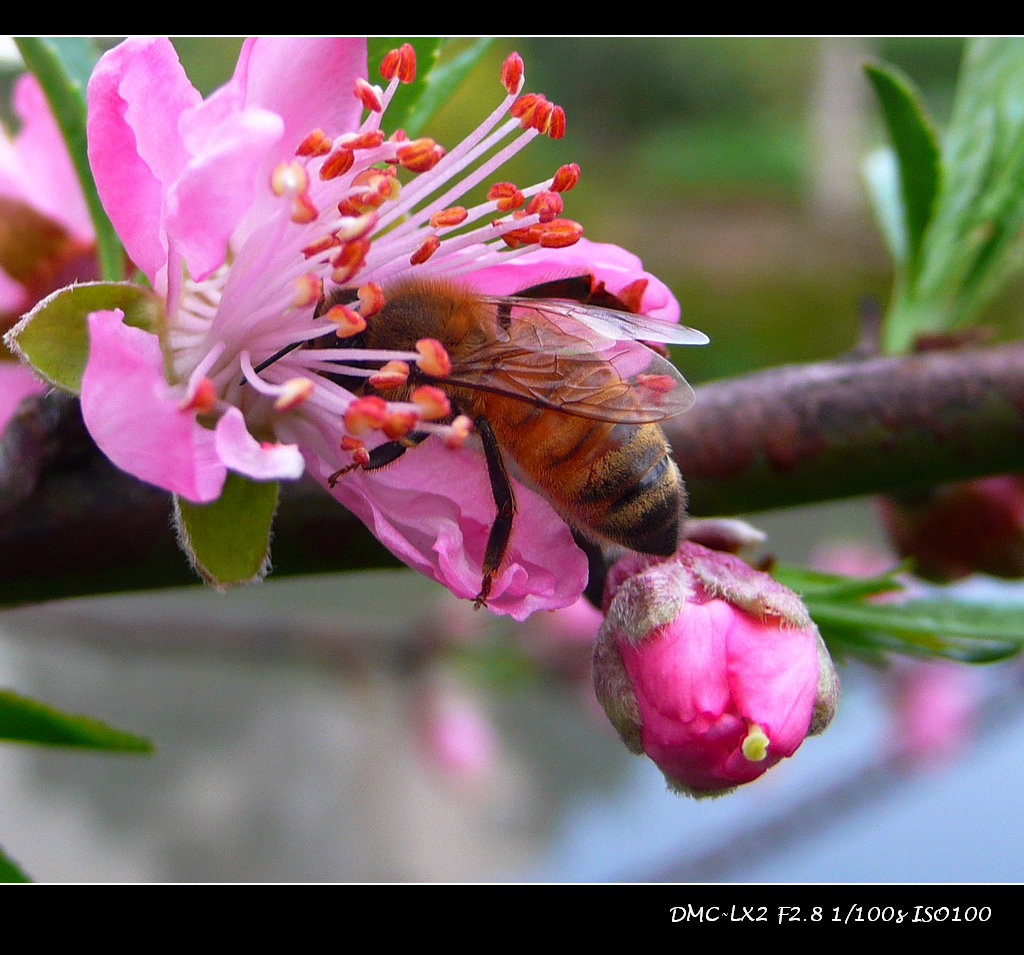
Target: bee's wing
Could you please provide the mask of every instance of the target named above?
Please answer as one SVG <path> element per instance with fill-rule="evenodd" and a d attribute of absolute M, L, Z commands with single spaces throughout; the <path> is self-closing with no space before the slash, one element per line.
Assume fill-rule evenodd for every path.
<path fill-rule="evenodd" d="M 564 300 L 546 299 L 540 300 L 522 297 L 484 299 L 500 307 L 504 306 L 519 309 L 542 311 L 553 323 L 564 322 L 570 328 L 581 325 L 607 338 L 682 345 L 698 345 L 709 344 L 708 336 L 698 330 L 642 314 Z"/>
<path fill-rule="evenodd" d="M 691 407 L 694 394 L 675 366 L 636 339 L 652 340 L 648 325 L 668 325 L 656 320 L 600 308 L 599 330 L 589 322 L 594 307 L 545 300 L 505 299 L 487 300 L 496 309 L 493 333 L 484 345 L 459 355 L 446 381 L 450 385 L 487 390 L 572 415 L 611 422 L 641 424 L 667 419 Z M 614 329 L 629 328 L 630 336 L 604 334 L 613 329 L 608 315 L 615 317 Z"/>

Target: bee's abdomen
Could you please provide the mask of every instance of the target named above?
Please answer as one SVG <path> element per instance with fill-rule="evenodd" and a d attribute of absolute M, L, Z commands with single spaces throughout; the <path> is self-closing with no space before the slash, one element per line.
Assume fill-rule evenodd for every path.
<path fill-rule="evenodd" d="M 504 446 L 533 481 L 571 521 L 596 535 L 634 550 L 667 557 L 676 551 L 685 500 L 682 482 L 661 429 L 655 425 L 614 424 L 533 408 L 510 420 L 499 422 L 495 428 Z"/>

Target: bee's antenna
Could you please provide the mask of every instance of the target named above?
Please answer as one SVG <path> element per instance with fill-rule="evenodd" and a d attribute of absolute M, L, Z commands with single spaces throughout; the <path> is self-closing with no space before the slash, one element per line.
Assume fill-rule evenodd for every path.
<path fill-rule="evenodd" d="M 280 349 L 272 355 L 254 367 L 253 371 L 257 374 L 305 343 L 302 340 L 298 342 L 294 342 Z M 238 384 L 243 386 L 246 382 L 244 375 Z"/>

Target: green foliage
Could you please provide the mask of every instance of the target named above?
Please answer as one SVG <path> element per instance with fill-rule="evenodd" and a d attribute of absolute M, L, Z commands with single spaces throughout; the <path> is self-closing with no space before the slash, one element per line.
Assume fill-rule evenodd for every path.
<path fill-rule="evenodd" d="M 250 582 L 261 577 L 265 571 L 269 554 L 271 524 L 277 504 L 278 482 L 256 482 L 229 471 L 221 496 L 215 501 L 201 506 L 178 498 L 176 504 L 181 540 L 197 571 L 210 583 L 219 586 Z"/>
<path fill-rule="evenodd" d="M 75 394 L 79 393 L 89 350 L 87 318 L 92 311 L 119 309 L 124 313 L 126 323 L 149 331 L 159 331 L 164 308 L 159 298 L 143 287 L 127 283 L 85 283 L 67 287 L 52 294 L 33 308 L 5 337 L 5 341 L 12 351 L 31 363 L 36 371 L 53 385 Z"/>
<path fill-rule="evenodd" d="M 387 52 L 409 42 L 416 51 L 417 63 L 416 76 L 412 83 L 403 87 L 388 110 L 388 128 L 401 128 L 411 135 L 416 135 L 440 106 L 448 100 L 490 44 L 490 37 L 477 38 L 467 47 L 450 58 L 443 56 L 451 41 L 438 37 L 369 37 L 367 41 L 368 51 L 368 73 L 371 82 L 379 81 L 381 61 Z"/>
<path fill-rule="evenodd" d="M 87 152 L 86 111 L 85 91 L 89 75 L 98 58 L 98 50 L 90 39 L 82 37 L 16 37 L 17 46 L 27 66 L 39 81 L 60 128 L 85 197 L 97 238 L 97 252 L 103 278 L 113 281 L 124 276 L 124 255 L 121 244 L 101 204 L 89 164 Z"/>
<path fill-rule="evenodd" d="M 153 749 L 151 743 L 142 737 L 112 728 L 96 719 L 87 716 L 67 714 L 38 701 L 24 697 L 9 690 L 0 690 L 0 740 L 55 746 L 79 747 L 121 752 L 148 753 Z"/>
<path fill-rule="evenodd" d="M 6 884 L 21 883 L 30 883 L 32 880 L 0 849 L 0 883 Z"/>
<path fill-rule="evenodd" d="M 1024 605 L 980 603 L 953 598 L 937 588 L 922 597 L 903 597 L 904 587 L 897 576 L 902 567 L 872 578 L 846 577 L 794 567 L 779 567 L 773 573 L 782 583 L 801 594 L 808 610 L 833 653 L 875 659 L 888 652 L 928 657 L 939 657 L 967 663 L 986 663 L 1017 655 L 1024 644 Z"/>
<path fill-rule="evenodd" d="M 952 114 L 938 158 L 934 153 L 929 122 L 910 83 L 890 69 L 872 65 L 868 73 L 880 101 L 895 155 L 891 169 L 900 181 L 898 189 L 876 164 L 868 183 L 897 263 L 897 281 L 887 320 L 885 344 L 891 352 L 906 349 L 920 331 L 948 331 L 977 321 L 982 310 L 1019 270 L 1024 260 L 1024 40 L 1015 38 L 973 39 L 967 44 Z"/>

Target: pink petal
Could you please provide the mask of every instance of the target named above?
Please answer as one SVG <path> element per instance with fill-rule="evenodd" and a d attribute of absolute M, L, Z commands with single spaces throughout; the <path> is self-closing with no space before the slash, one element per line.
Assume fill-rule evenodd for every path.
<path fill-rule="evenodd" d="M 404 562 L 448 587 L 459 597 L 472 600 L 480 590 L 482 561 L 488 533 L 496 515 L 483 457 L 469 448 L 455 452 L 430 439 L 386 467 L 370 472 L 351 472 L 338 482 L 332 493 L 361 519 L 387 548 Z M 578 598 L 587 581 L 587 563 L 564 522 L 541 497 L 524 487 L 516 486 L 519 508 L 507 557 L 494 581 L 487 607 L 521 621 L 536 610 L 565 607 Z M 321 464 L 313 473 L 323 481 L 330 471 Z"/>
<path fill-rule="evenodd" d="M 240 53 L 233 80 L 244 89 L 245 108 L 259 107 L 274 112 L 284 120 L 284 150 L 291 151 L 313 128 L 321 128 L 331 136 L 358 129 L 363 108 L 352 92 L 355 78 L 368 76 L 365 37 L 300 37 L 249 38 Z"/>
<path fill-rule="evenodd" d="M 266 156 L 280 140 L 283 126 L 279 117 L 264 110 L 250 110 L 221 117 L 216 110 L 208 110 L 209 101 L 182 115 L 180 125 L 193 154 L 174 183 L 168 186 L 165 223 L 168 235 L 174 238 L 176 251 L 182 255 L 192 277 L 200 281 L 224 263 L 231 237 L 258 194 L 268 194 L 269 172 L 265 171 Z"/>
<path fill-rule="evenodd" d="M 244 417 L 238 408 L 231 407 L 222 416 L 215 427 L 216 448 L 219 459 L 231 470 L 256 480 L 295 479 L 300 478 L 304 470 L 304 460 L 296 445 L 262 444 L 247 431 Z"/>
<path fill-rule="evenodd" d="M 485 268 L 473 273 L 472 280 L 482 292 L 497 295 L 512 295 L 530 286 L 558 278 L 590 273 L 604 282 L 609 291 L 616 293 L 637 279 L 646 279 L 648 283 L 641 310 L 646 314 L 677 323 L 680 317 L 679 305 L 666 285 L 644 269 L 638 257 L 616 245 L 582 239 L 573 246 L 562 249 L 542 249 L 516 257 L 508 262 Z"/>
<path fill-rule="evenodd" d="M 188 159 L 178 126 L 178 116 L 202 100 L 187 78 L 168 39 L 161 37 L 146 39 L 128 39 L 105 54 L 96 65 L 88 86 L 88 154 L 102 202 L 132 260 L 152 279 L 167 260 L 166 240 L 162 224 L 164 189 L 177 178 Z"/>
<path fill-rule="evenodd" d="M 227 472 L 216 452 L 214 432 L 199 425 L 193 411 L 183 410 L 164 378 L 158 336 L 123 324 L 121 312 L 103 311 L 89 315 L 90 351 L 82 382 L 81 406 L 85 424 L 101 450 L 119 467 L 139 478 L 200 504 L 218 498 Z"/>

